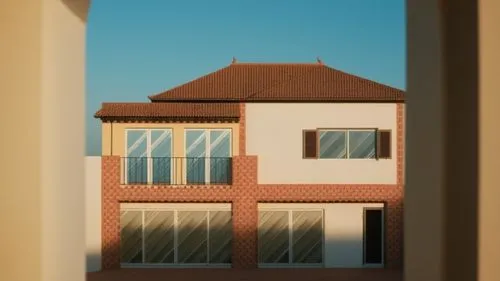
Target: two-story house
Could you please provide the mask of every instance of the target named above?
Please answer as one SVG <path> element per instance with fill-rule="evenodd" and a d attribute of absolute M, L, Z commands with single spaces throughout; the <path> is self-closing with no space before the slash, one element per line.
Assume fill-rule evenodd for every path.
<path fill-rule="evenodd" d="M 104 103 L 95 116 L 102 120 L 102 210 L 103 268 L 130 267 L 225 267 L 244 268 L 267 267 L 400 267 L 402 263 L 402 216 L 404 144 L 404 92 L 400 90 L 328 67 L 321 62 L 300 64 L 242 63 L 234 61 L 230 65 L 200 78 L 150 97 L 148 103 Z"/>

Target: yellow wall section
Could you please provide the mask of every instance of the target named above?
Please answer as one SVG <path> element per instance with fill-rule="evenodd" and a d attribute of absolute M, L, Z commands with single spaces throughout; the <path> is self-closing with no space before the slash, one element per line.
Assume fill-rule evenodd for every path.
<path fill-rule="evenodd" d="M 231 129 L 232 140 L 231 138 L 232 155 L 237 156 L 239 152 L 239 123 L 102 123 L 102 155 L 107 156 L 111 155 L 116 156 L 124 156 L 126 143 L 125 138 L 125 133 L 126 129 L 157 129 L 161 128 L 168 129 L 172 129 L 173 139 L 173 157 L 185 157 L 184 150 L 185 129 Z"/>

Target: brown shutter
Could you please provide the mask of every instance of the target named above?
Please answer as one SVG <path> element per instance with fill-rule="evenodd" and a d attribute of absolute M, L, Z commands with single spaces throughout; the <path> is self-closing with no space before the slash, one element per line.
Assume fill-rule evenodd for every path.
<path fill-rule="evenodd" d="M 315 130 L 304 130 L 303 133 L 303 158 L 317 158 L 317 131 Z"/>
<path fill-rule="evenodd" d="M 377 139 L 377 158 L 391 158 L 391 131 L 389 130 L 378 130 Z"/>

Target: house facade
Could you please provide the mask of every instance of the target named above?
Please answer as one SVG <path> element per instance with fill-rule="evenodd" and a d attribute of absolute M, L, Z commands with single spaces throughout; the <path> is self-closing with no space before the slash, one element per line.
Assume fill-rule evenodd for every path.
<path fill-rule="evenodd" d="M 321 62 L 306 64 L 280 64 L 242 63 L 234 61 L 230 65 L 187 83 L 153 96 L 148 103 L 104 103 L 95 116 L 102 121 L 102 269 L 125 267 L 220 267 L 245 268 L 268 267 L 324 267 L 329 268 L 402 267 L 404 156 L 404 92 L 400 90 L 328 67 Z"/>

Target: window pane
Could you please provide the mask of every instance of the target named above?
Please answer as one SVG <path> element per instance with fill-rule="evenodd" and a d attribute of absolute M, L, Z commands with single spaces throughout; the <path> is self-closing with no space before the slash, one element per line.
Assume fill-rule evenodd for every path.
<path fill-rule="evenodd" d="M 288 227 L 289 223 L 288 215 L 288 211 L 259 211 L 259 220 L 258 233 L 259 231 L 258 241 L 259 263 L 289 263 L 289 231 Z"/>
<path fill-rule="evenodd" d="M 231 138 L 230 130 L 212 130 L 214 131 L 210 131 L 210 156 L 213 157 L 230 157 L 231 153 L 230 148 L 230 136 Z"/>
<path fill-rule="evenodd" d="M 232 222 L 231 211 L 210 211 L 209 226 L 210 224 L 209 241 L 210 263 L 231 263 L 232 237 Z"/>
<path fill-rule="evenodd" d="M 171 157 L 171 145 L 172 135 L 170 130 L 152 130 L 151 133 L 151 156 L 154 157 Z"/>
<path fill-rule="evenodd" d="M 174 211 L 146 211 L 145 214 L 145 263 L 174 263 Z"/>
<path fill-rule="evenodd" d="M 231 131 L 229 130 L 214 130 L 210 132 L 210 182 L 213 184 L 227 184 L 230 182 L 231 162 L 230 155 L 231 157 L 231 149 L 230 145 Z"/>
<path fill-rule="evenodd" d="M 126 159 L 127 169 L 127 183 L 130 184 L 147 184 L 148 179 L 147 178 L 147 171 L 148 173 L 147 166 L 147 157 L 131 157 L 133 158 L 128 158 Z"/>
<path fill-rule="evenodd" d="M 323 232 L 322 221 L 323 217 L 321 211 L 292 211 L 293 223 L 292 222 L 293 229 L 292 241 L 293 253 L 293 263 L 322 263 L 323 247 Z"/>
<path fill-rule="evenodd" d="M 205 184 L 205 174 L 206 160 L 203 156 L 203 158 L 186 158 L 187 180 L 187 184 Z"/>
<path fill-rule="evenodd" d="M 232 167 L 231 164 L 232 163 L 231 158 L 210 158 L 210 183 L 213 184 L 230 184 L 231 182 Z"/>
<path fill-rule="evenodd" d="M 205 157 L 206 155 L 206 142 L 205 131 L 201 130 L 187 130 L 186 133 L 186 156 L 189 157 Z"/>
<path fill-rule="evenodd" d="M 178 263 L 207 263 L 207 211 L 180 211 L 178 214 Z"/>
<path fill-rule="evenodd" d="M 346 158 L 346 131 L 320 131 L 320 153 L 319 158 L 332 158 L 337 159 L 342 158 Z"/>
<path fill-rule="evenodd" d="M 375 158 L 375 145 L 376 147 L 375 138 L 375 131 L 349 131 L 349 158 L 359 159 L 370 158 Z"/>
<path fill-rule="evenodd" d="M 121 211 L 120 216 L 120 259 L 122 263 L 142 263 L 142 219 L 142 211 Z"/>
<path fill-rule="evenodd" d="M 127 157 L 126 161 L 127 169 L 127 182 L 131 184 L 143 184 L 147 183 L 147 130 L 127 130 Z"/>
<path fill-rule="evenodd" d="M 145 130 L 128 130 L 127 133 L 127 157 L 146 157 L 147 155 L 147 131 Z"/>
<path fill-rule="evenodd" d="M 151 156 L 153 157 L 152 161 L 153 177 L 153 183 L 162 184 L 170 184 L 171 180 L 171 171 L 172 161 L 171 157 L 172 135 L 170 130 L 151 130 Z"/>
<path fill-rule="evenodd" d="M 187 184 L 205 184 L 205 172 L 206 142 L 205 131 L 201 130 L 187 130 L 186 133 L 186 154 Z"/>

